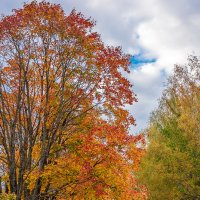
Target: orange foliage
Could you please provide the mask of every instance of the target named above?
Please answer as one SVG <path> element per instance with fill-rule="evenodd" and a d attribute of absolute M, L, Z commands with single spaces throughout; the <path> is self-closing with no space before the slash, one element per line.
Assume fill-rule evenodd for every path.
<path fill-rule="evenodd" d="M 145 189 L 140 187 L 134 177 L 134 171 L 138 168 L 138 164 L 143 153 L 142 146 L 143 140 L 142 135 L 134 136 L 127 135 L 130 125 L 134 123 L 134 118 L 123 108 L 127 104 L 131 105 L 136 100 L 129 81 L 122 75 L 122 71 L 129 72 L 129 55 L 123 54 L 120 47 L 106 47 L 101 40 L 99 35 L 92 30 L 94 22 L 73 10 L 67 17 L 60 6 L 43 1 L 39 3 L 34 1 L 15 11 L 12 15 L 4 17 L 0 22 L 0 56 L 3 61 L 0 71 L 0 132 L 2 153 L 7 160 L 1 164 L 5 167 L 4 175 L 9 177 L 10 192 L 16 194 L 18 199 L 43 199 L 50 197 L 69 199 L 81 199 L 85 198 L 98 199 L 145 199 Z"/>

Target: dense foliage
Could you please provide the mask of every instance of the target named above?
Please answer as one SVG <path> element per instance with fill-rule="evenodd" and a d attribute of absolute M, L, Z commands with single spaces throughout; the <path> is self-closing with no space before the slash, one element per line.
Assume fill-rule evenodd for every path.
<path fill-rule="evenodd" d="M 14 10 L 10 16 L 3 17 L 0 21 L 0 199 L 49 200 L 57 199 L 64 200 L 100 199 L 127 200 L 142 200 L 146 199 L 159 200 L 200 200 L 200 58 L 193 56 L 189 56 L 187 65 L 176 65 L 173 74 L 169 79 L 157 110 L 153 112 L 150 121 L 150 125 L 146 137 L 142 134 L 134 135 L 129 134 L 130 126 L 136 122 L 125 108 L 126 105 L 132 105 L 136 100 L 130 83 L 122 74 L 129 73 L 130 55 L 124 54 L 120 47 L 113 47 L 105 46 L 101 40 L 99 34 L 93 31 L 95 23 L 74 10 L 69 15 L 65 14 L 60 5 L 34 1 L 24 5 L 22 9 Z"/>
<path fill-rule="evenodd" d="M 12 15 L 3 17 L 0 22 L 0 140 L 0 149 L 1 181 L 4 186 L 0 192 L 14 193 L 17 199 L 25 199 L 29 200 L 46 199 L 145 199 L 145 191 L 143 187 L 139 186 L 134 174 L 138 168 L 139 160 L 143 153 L 142 146 L 144 140 L 142 135 L 132 136 L 128 134 L 130 125 L 135 123 L 133 118 L 123 106 L 133 103 L 136 99 L 131 90 L 131 83 L 121 74 L 129 71 L 129 55 L 123 54 L 120 48 L 106 47 L 101 40 L 99 35 L 93 31 L 94 22 L 73 10 L 69 15 L 65 15 L 60 5 L 51 4 L 44 1 L 40 3 L 34 2 L 25 5 L 22 9 L 14 10 Z"/>
<path fill-rule="evenodd" d="M 147 151 L 141 165 L 141 170 L 139 174 L 140 179 L 147 187 L 150 199 L 157 200 L 155 199 L 178 200 L 182 199 L 189 200 L 195 200 L 200 199 L 200 61 L 198 57 L 190 56 L 188 60 L 188 64 L 184 66 L 179 65 L 175 66 L 174 74 L 169 79 L 166 90 L 165 90 L 158 109 L 152 114 L 149 132 Z"/>

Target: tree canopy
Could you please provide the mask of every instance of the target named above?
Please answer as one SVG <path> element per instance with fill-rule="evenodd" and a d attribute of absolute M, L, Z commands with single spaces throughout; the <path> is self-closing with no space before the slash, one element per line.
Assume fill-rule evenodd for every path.
<path fill-rule="evenodd" d="M 169 78 L 166 90 L 164 91 L 162 99 L 161 98 L 159 107 L 152 115 L 149 131 L 149 144 L 145 155 L 141 165 L 141 169 L 139 173 L 140 180 L 146 185 L 149 195 L 149 199 L 163 199 L 186 200 L 200 199 L 200 124 L 199 126 L 200 113 L 200 61 L 198 57 L 194 56 L 189 56 L 187 65 L 176 65 L 174 71 L 173 75 Z"/>
<path fill-rule="evenodd" d="M 113 47 L 105 46 L 101 40 L 99 34 L 93 31 L 94 22 L 74 10 L 67 16 L 60 5 L 50 3 L 43 1 L 39 3 L 33 1 L 14 11 L 11 15 L 3 17 L 0 22 L 0 151 L 1 176 L 7 193 L 14 193 L 17 199 L 105 199 L 142 199 L 146 198 L 145 188 L 138 184 L 134 172 L 138 169 L 138 165 L 143 152 L 142 144 L 144 140 L 142 135 L 133 136 L 128 134 L 130 125 L 134 123 L 134 119 L 125 108 L 127 104 L 131 105 L 136 100 L 135 95 L 132 91 L 130 82 L 122 75 L 122 71 L 129 72 L 130 56 L 122 52 L 120 47 Z"/>

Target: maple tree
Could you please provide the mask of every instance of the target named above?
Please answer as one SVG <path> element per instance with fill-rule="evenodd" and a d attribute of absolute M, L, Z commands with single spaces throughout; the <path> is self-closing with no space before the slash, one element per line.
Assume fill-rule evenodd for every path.
<path fill-rule="evenodd" d="M 92 30 L 95 23 L 74 10 L 69 15 L 65 15 L 60 5 L 52 4 L 44 1 L 39 3 L 33 1 L 22 8 L 14 11 L 12 15 L 3 17 L 0 22 L 0 117 L 0 144 L 1 148 L 0 155 L 1 172 L 7 193 L 14 193 L 17 199 L 99 199 L 146 199 L 145 188 L 139 185 L 133 172 L 138 169 L 138 165 L 143 152 L 142 146 L 144 139 L 142 135 L 132 136 L 128 134 L 129 126 L 134 123 L 134 118 L 123 108 L 127 104 L 131 104 L 136 101 L 135 96 L 131 89 L 131 85 L 127 79 L 122 76 L 122 71 L 128 72 L 130 56 L 123 53 L 119 47 L 108 47 L 104 45 L 97 33 Z"/>
<path fill-rule="evenodd" d="M 169 78 L 167 86 L 164 92 L 158 109 L 152 114 L 150 128 L 148 132 L 149 134 L 149 143 L 146 154 L 142 162 L 139 174 L 140 179 L 147 187 L 149 195 L 149 199 L 200 199 L 200 141 L 200 127 L 199 125 L 200 109 L 200 62 L 199 58 L 195 56 L 189 56 L 187 65 L 175 65 L 174 74 Z"/>

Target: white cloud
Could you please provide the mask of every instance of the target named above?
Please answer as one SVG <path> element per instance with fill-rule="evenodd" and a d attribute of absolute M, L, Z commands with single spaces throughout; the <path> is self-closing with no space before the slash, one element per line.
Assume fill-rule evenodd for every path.
<path fill-rule="evenodd" d="M 129 74 L 129 78 L 134 84 L 134 88 L 133 86 L 134 91 L 137 95 L 138 101 L 132 108 L 129 107 L 133 114 L 136 118 L 136 122 L 137 126 L 133 128 L 132 127 L 132 131 L 136 131 L 137 132 L 142 129 L 146 128 L 150 112 L 157 107 L 157 100 L 163 88 L 163 73 L 160 69 L 156 67 L 156 64 L 145 64 L 139 69 L 132 70 L 130 76 Z"/>
<path fill-rule="evenodd" d="M 85 16 L 94 18 L 97 22 L 96 30 L 100 33 L 105 43 L 111 45 L 122 45 L 124 51 L 130 53 L 142 52 L 144 57 L 156 58 L 156 63 L 145 64 L 139 68 L 133 69 L 132 70 L 129 78 L 134 85 L 134 90 L 138 95 L 139 102 L 130 108 L 131 111 L 136 118 L 138 126 L 135 130 L 137 131 L 145 126 L 150 112 L 156 105 L 162 90 L 163 82 L 167 79 L 162 73 L 170 74 L 173 68 L 173 64 L 186 62 L 187 55 L 188 55 L 194 52 L 198 55 L 200 52 L 200 41 L 199 37 L 200 27 L 200 0 L 145 0 L 94 0 L 51 0 L 51 2 L 60 3 L 66 12 L 68 13 L 74 8 L 82 12 Z M 13 3 L 13 0 L 3 0 L 0 11 L 5 13 L 21 4 L 22 5 L 23 0 L 19 0 Z"/>

